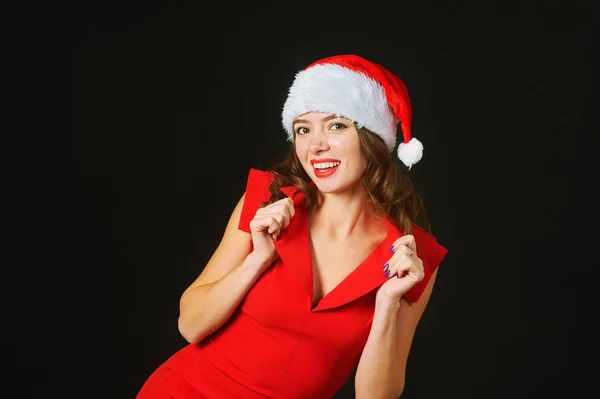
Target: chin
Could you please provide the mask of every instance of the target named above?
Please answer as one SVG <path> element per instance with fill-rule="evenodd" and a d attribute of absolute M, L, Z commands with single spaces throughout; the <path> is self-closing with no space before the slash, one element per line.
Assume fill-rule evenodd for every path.
<path fill-rule="evenodd" d="M 326 181 L 322 181 L 316 180 L 315 184 L 317 188 L 321 193 L 328 194 L 334 194 L 343 192 L 351 189 L 352 185 L 341 183 L 343 182 L 335 181 L 328 182 Z"/>

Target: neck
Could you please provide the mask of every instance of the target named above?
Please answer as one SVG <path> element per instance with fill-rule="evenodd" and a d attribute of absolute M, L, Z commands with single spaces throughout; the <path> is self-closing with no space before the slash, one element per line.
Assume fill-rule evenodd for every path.
<path fill-rule="evenodd" d="M 362 187 L 355 192 L 340 194 L 330 194 L 318 193 L 318 204 L 313 211 L 311 215 L 311 227 L 335 240 L 342 240 L 352 237 L 356 231 L 371 231 L 378 226 L 381 221 L 371 212 L 366 195 Z"/>

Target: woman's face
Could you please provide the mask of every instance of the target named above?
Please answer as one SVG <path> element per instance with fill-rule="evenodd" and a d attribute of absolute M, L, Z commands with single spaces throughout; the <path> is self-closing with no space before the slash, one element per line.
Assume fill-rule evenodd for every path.
<path fill-rule="evenodd" d="M 361 151 L 359 138 L 356 126 L 351 120 L 328 113 L 311 112 L 295 118 L 293 126 L 295 138 L 295 145 L 296 153 L 305 170 L 322 193 L 339 193 L 355 187 L 361 180 L 367 165 L 367 162 Z"/>

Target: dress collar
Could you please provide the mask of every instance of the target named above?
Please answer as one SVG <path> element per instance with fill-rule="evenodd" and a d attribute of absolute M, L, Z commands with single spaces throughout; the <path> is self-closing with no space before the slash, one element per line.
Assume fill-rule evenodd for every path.
<path fill-rule="evenodd" d="M 307 309 L 312 312 L 322 311 L 342 306 L 368 293 L 382 285 L 387 279 L 384 274 L 383 267 L 391 256 L 390 249 L 394 241 L 404 234 L 386 218 L 387 232 L 386 238 L 343 280 L 331 291 L 322 298 L 313 309 L 311 309 L 313 294 L 313 275 L 308 224 L 308 215 L 303 205 L 306 196 L 294 186 L 281 187 L 282 192 L 292 199 L 296 212 L 289 225 L 279 236 L 279 240 L 275 242 L 276 249 L 284 263 L 290 267 L 299 279 L 307 296 Z"/>

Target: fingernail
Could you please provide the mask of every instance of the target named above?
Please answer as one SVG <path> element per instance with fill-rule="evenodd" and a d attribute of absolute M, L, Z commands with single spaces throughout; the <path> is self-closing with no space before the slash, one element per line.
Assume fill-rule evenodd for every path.
<path fill-rule="evenodd" d="M 275 241 L 278 241 L 279 240 L 279 236 L 276 236 L 275 239 Z"/>
<path fill-rule="evenodd" d="M 388 278 L 390 275 L 390 271 L 388 271 L 385 273 L 385 277 Z"/>
<path fill-rule="evenodd" d="M 394 247 L 392 244 L 392 247 L 390 249 L 390 253 L 394 251 Z"/>
<path fill-rule="evenodd" d="M 388 270 L 389 266 L 389 263 L 386 263 L 383 269 L 384 271 Z"/>

